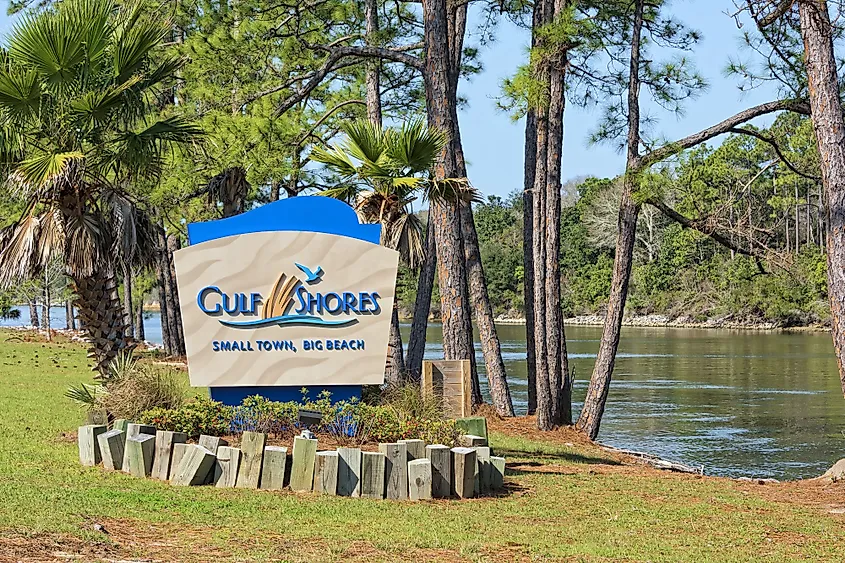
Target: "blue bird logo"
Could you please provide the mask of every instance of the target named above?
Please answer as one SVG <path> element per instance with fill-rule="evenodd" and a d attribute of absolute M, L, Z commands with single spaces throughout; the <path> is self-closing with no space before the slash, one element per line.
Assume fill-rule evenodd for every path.
<path fill-rule="evenodd" d="M 319 280 L 324 273 L 321 267 L 319 266 L 313 271 L 307 267 L 297 263 L 294 265 L 306 275 L 306 282 L 311 283 Z"/>

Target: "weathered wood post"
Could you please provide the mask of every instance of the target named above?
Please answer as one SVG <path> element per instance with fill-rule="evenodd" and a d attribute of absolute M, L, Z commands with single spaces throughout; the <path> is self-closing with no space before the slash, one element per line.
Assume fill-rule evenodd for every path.
<path fill-rule="evenodd" d="M 361 471 L 361 497 L 370 498 L 383 499 L 385 487 L 385 469 L 386 457 L 380 452 L 362 452 Z"/>
<path fill-rule="evenodd" d="M 408 462 L 409 488 L 409 498 L 412 500 L 427 500 L 432 498 L 432 470 L 431 461 L 426 458 L 413 460 Z"/>
<path fill-rule="evenodd" d="M 343 496 L 360 497 L 361 483 L 361 465 L 362 453 L 360 449 L 356 448 L 337 448 L 339 458 L 337 494 Z"/>
<path fill-rule="evenodd" d="M 260 488 L 267 490 L 280 490 L 284 488 L 285 473 L 287 464 L 287 447 L 267 446 L 264 451 L 264 455 L 260 483 Z"/>
<path fill-rule="evenodd" d="M 317 452 L 316 456 L 313 486 L 314 492 L 331 495 L 337 495 L 339 456 L 337 451 L 325 451 L 323 452 Z"/>
<path fill-rule="evenodd" d="M 292 458 L 291 478 L 290 482 L 291 490 L 297 492 L 312 491 L 315 460 L 317 445 L 317 440 L 298 436 L 294 438 Z"/>
<path fill-rule="evenodd" d="M 497 491 L 504 488 L 505 462 L 505 457 L 496 457 L 494 456 L 490 458 L 491 468 L 491 486 L 492 490 Z"/>
<path fill-rule="evenodd" d="M 124 454 L 125 440 L 125 432 L 121 430 L 115 429 L 98 435 L 98 440 L 104 467 L 106 470 L 118 470 L 122 469 L 122 462 Z"/>
<path fill-rule="evenodd" d="M 408 461 L 416 459 L 426 459 L 425 441 L 420 439 L 410 439 L 408 440 L 399 440 L 398 443 L 406 446 Z"/>
<path fill-rule="evenodd" d="M 485 446 L 476 448 L 477 464 L 477 474 L 475 491 L 477 496 L 481 494 L 489 494 L 492 490 L 492 479 L 491 452 L 489 447 Z"/>
<path fill-rule="evenodd" d="M 79 426 L 78 433 L 78 443 L 80 463 L 85 466 L 95 466 L 101 462 L 102 458 L 98 437 L 107 431 L 106 425 L 92 425 Z"/>
<path fill-rule="evenodd" d="M 171 484 L 175 486 L 196 486 L 206 484 L 208 474 L 213 468 L 216 457 L 212 452 L 205 448 L 197 445 L 189 445 L 186 449 L 180 461 L 179 466 L 175 468 L 171 480 Z"/>
<path fill-rule="evenodd" d="M 216 451 L 216 455 L 213 470 L 208 472 L 212 475 L 212 481 L 216 488 L 228 488 L 235 487 L 237 479 L 241 456 L 241 450 L 237 448 L 225 446 L 219 446 Z"/>
<path fill-rule="evenodd" d="M 487 439 L 481 436 L 473 435 L 461 435 L 458 441 L 461 446 L 466 447 L 475 448 L 473 447 L 487 446 Z"/>
<path fill-rule="evenodd" d="M 197 445 L 204 447 L 216 455 L 220 446 L 228 446 L 227 441 L 220 437 L 207 435 L 200 435 Z M 213 470 L 209 472 L 206 484 L 214 484 L 215 471 Z M 171 465 L 175 466 L 175 462 Z"/>
<path fill-rule="evenodd" d="M 126 428 L 126 442 L 128 443 L 129 439 L 140 434 L 152 435 L 153 437 L 156 433 L 156 427 L 149 425 L 145 425 L 133 423 L 127 423 Z M 122 471 L 129 473 L 128 456 L 128 449 L 125 445 L 124 450 L 124 458 L 122 464 Z"/>
<path fill-rule="evenodd" d="M 241 488 L 258 488 L 260 481 L 260 476 L 266 439 L 266 434 L 258 432 L 251 432 L 247 431 L 242 434 L 241 443 L 241 460 L 236 483 L 236 487 Z"/>
<path fill-rule="evenodd" d="M 169 479 L 172 465 L 173 444 L 187 442 L 187 434 L 179 432 L 165 431 L 160 430 L 156 432 L 155 455 L 151 476 L 152 478 L 165 481 Z"/>
<path fill-rule="evenodd" d="M 183 457 L 187 450 L 190 445 L 186 443 L 174 443 L 173 453 L 171 461 L 171 474 L 170 476 L 171 480 L 176 469 L 180 464 Z"/>
<path fill-rule="evenodd" d="M 448 446 L 438 444 L 436 445 L 430 445 L 426 447 L 427 458 L 431 461 L 432 481 L 432 496 L 435 498 L 447 498 L 451 496 L 451 452 Z"/>
<path fill-rule="evenodd" d="M 128 468 L 128 472 L 135 477 L 149 477 L 152 471 L 153 461 L 155 453 L 155 445 L 156 439 L 155 435 L 142 433 L 127 438 L 125 446 L 125 451 L 124 462 Z"/>
<path fill-rule="evenodd" d="M 112 429 L 120 430 L 126 433 L 128 430 L 128 426 L 130 421 L 126 419 L 115 419 L 112 425 Z"/>
<path fill-rule="evenodd" d="M 454 478 L 453 482 L 455 494 L 460 498 L 470 498 L 474 496 L 477 467 L 477 458 L 475 449 L 465 447 L 457 447 L 451 449 L 454 472 Z"/>
<path fill-rule="evenodd" d="M 408 499 L 408 454 L 406 444 L 400 443 L 381 443 L 379 447 L 380 452 L 385 455 L 386 460 L 385 465 L 386 494 L 386 498 L 404 500 Z"/>

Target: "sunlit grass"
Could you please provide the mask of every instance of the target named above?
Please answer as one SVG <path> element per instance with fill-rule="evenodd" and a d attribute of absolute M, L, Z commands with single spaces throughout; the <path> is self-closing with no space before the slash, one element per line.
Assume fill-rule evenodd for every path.
<path fill-rule="evenodd" d="M 227 547 L 235 558 L 272 559 L 280 542 L 319 539 L 325 549 L 307 557 L 314 559 L 336 560 L 350 542 L 366 542 L 378 551 L 374 558 L 406 559 L 419 550 L 448 550 L 457 558 L 500 561 L 519 556 L 541 559 L 549 557 L 647 561 L 841 560 L 845 529 L 840 519 L 800 507 L 767 501 L 738 489 L 730 481 L 622 470 L 602 451 L 581 446 L 551 445 L 494 433 L 491 438 L 494 448 L 508 457 L 511 493 L 499 498 L 426 503 L 394 502 L 208 488 L 173 488 L 167 484 L 79 466 L 75 442 L 62 435 L 74 432 L 83 417 L 82 409 L 62 396 L 67 385 L 92 379 L 81 346 L 18 341 L 10 332 L 0 332 L 0 491 L 0 532 L 70 534 L 91 541 L 111 542 L 108 537 L 91 531 L 90 523 L 103 519 L 164 524 L 184 542 L 201 542 Z"/>

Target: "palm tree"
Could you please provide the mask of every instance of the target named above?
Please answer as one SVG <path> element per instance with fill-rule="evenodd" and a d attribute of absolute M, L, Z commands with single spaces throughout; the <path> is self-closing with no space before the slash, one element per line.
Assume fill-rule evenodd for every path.
<path fill-rule="evenodd" d="M 344 200 L 355 208 L 363 221 L 382 224 L 382 245 L 399 251 L 401 260 L 412 269 L 419 267 L 425 258 L 423 221 L 413 209 L 413 203 L 421 196 L 428 198 L 451 197 L 473 198 L 475 193 L 466 181 L 457 179 L 435 184 L 430 170 L 448 140 L 444 133 L 427 127 L 421 119 L 405 123 L 400 129 L 385 129 L 367 120 L 348 122 L 341 127 L 345 138 L 337 145 L 329 149 L 315 148 L 310 156 L 312 160 L 326 164 L 328 168 L 340 176 L 342 182 L 338 187 L 322 191 L 324 195 Z M 391 355 L 388 382 L 400 381 L 404 370 L 404 361 L 399 324 L 397 300 L 394 300 L 390 340 Z"/>
<path fill-rule="evenodd" d="M 139 207 L 131 188 L 158 178 L 166 161 L 167 149 L 175 143 L 186 143 L 198 137 L 199 129 L 177 118 L 152 119 L 159 91 L 171 84 L 183 61 L 163 56 L 156 51 L 171 31 L 171 23 L 156 12 L 145 10 L 140 2 L 117 3 L 111 0 L 67 0 L 26 16 L 16 25 L 0 55 L 0 156 L 7 172 L 5 186 L 27 201 L 22 217 L 0 235 L 0 286 L 8 286 L 40 270 L 53 259 L 59 259 L 72 283 L 80 319 L 88 335 L 96 371 L 106 375 L 110 361 L 131 344 L 126 335 L 125 319 L 117 291 L 116 272 L 127 245 L 138 245 L 145 227 L 139 226 Z"/>

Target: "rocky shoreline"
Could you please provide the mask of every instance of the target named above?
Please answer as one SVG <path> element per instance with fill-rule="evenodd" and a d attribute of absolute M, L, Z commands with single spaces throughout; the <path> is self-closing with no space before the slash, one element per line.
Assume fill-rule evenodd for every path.
<path fill-rule="evenodd" d="M 731 316 L 716 317 L 698 321 L 689 316 L 683 316 L 672 318 L 666 315 L 648 315 L 626 317 L 623 321 L 623 326 L 634 327 L 705 329 L 723 329 L 761 331 L 770 331 L 823 332 L 829 331 L 829 327 L 818 325 L 790 327 L 784 327 L 772 322 L 749 321 L 735 318 Z M 564 319 L 565 325 L 586 326 L 602 326 L 604 322 L 604 315 L 583 315 Z M 510 318 L 502 317 L 495 320 L 497 324 L 520 325 L 525 325 L 525 318 Z"/>

